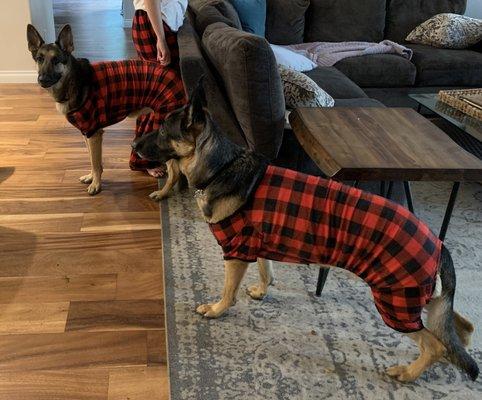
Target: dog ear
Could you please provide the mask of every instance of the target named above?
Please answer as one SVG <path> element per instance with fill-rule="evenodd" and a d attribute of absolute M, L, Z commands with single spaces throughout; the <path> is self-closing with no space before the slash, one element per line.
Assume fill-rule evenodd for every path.
<path fill-rule="evenodd" d="M 62 28 L 58 35 L 57 42 L 56 40 L 57 45 L 61 48 L 61 50 L 71 53 L 74 51 L 74 47 L 72 30 L 69 24 L 65 24 Z"/>
<path fill-rule="evenodd" d="M 31 53 L 34 60 L 39 49 L 45 42 L 39 33 L 33 25 L 29 24 L 27 26 L 27 34 L 28 48 Z"/>
<path fill-rule="evenodd" d="M 191 130 L 191 128 L 195 128 L 195 131 L 201 132 L 204 128 L 206 121 L 206 113 L 205 108 L 207 104 L 206 99 L 204 88 L 203 86 L 204 76 L 199 80 L 197 87 L 193 91 L 190 97 L 190 102 L 187 111 L 187 123 L 186 125 L 188 130 Z"/>

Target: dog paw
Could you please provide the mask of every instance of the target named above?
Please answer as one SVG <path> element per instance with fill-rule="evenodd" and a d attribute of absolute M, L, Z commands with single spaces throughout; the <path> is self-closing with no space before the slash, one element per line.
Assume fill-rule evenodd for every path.
<path fill-rule="evenodd" d="M 98 194 L 101 190 L 101 184 L 96 182 L 92 182 L 89 186 L 87 190 L 88 194 L 92 196 Z"/>
<path fill-rule="evenodd" d="M 92 183 L 93 179 L 93 178 L 92 174 L 86 174 L 88 175 L 81 176 L 79 179 L 80 182 L 85 184 L 89 184 Z"/>
<path fill-rule="evenodd" d="M 217 318 L 223 314 L 225 310 L 221 309 L 218 309 L 218 308 L 217 304 L 205 304 L 201 305 L 196 308 L 196 312 L 208 318 Z"/>
<path fill-rule="evenodd" d="M 156 191 L 150 194 L 149 196 L 152 200 L 156 201 L 160 201 L 167 197 L 167 194 L 165 193 L 161 190 L 162 191 Z"/>
<path fill-rule="evenodd" d="M 257 300 L 262 300 L 266 295 L 266 291 L 262 289 L 258 286 L 256 285 L 254 285 L 247 288 L 246 292 L 252 299 Z"/>
<path fill-rule="evenodd" d="M 410 367 L 408 366 L 395 366 L 388 368 L 386 371 L 389 376 L 398 380 L 402 382 L 410 382 L 416 380 L 418 376 L 414 376 L 414 374 L 410 371 Z"/>

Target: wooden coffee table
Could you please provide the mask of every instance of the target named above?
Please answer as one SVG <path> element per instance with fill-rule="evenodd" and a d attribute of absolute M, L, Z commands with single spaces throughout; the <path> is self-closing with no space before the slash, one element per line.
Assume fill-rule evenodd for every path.
<path fill-rule="evenodd" d="M 409 181 L 449 181 L 454 182 L 439 236 L 444 241 L 461 181 L 482 181 L 482 161 L 460 147 L 441 130 L 414 110 L 407 108 L 339 108 L 303 108 L 293 111 L 290 116 L 290 124 L 300 143 L 324 174 L 336 180 L 373 181 L 403 181 L 409 209 L 413 212 L 413 203 L 410 191 Z M 321 268 L 317 291 L 318 296 L 326 279 L 327 269 Z"/>

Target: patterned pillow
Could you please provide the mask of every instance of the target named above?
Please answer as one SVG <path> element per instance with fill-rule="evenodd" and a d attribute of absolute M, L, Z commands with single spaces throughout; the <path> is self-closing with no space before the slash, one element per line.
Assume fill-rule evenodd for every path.
<path fill-rule="evenodd" d="M 333 107 L 335 102 L 333 98 L 316 84 L 311 78 L 302 73 L 286 67 L 282 65 L 278 65 L 279 72 L 283 83 L 285 101 L 287 109 L 294 109 L 300 107 Z"/>
<path fill-rule="evenodd" d="M 418 26 L 407 36 L 406 41 L 414 43 L 424 44 L 442 48 L 457 49 L 467 48 L 477 43 L 482 40 L 482 20 L 468 17 L 456 14 L 446 13 L 436 15 Z"/>

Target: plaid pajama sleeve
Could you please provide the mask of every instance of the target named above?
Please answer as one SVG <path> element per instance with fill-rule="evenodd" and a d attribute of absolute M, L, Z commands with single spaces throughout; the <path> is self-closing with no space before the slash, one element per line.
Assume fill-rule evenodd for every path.
<path fill-rule="evenodd" d="M 331 265 L 346 269 L 362 278 L 371 288 L 376 306 L 385 323 L 393 329 L 404 332 L 412 332 L 423 328 L 421 311 L 431 298 L 437 274 L 442 244 L 429 228 L 403 207 L 384 198 L 332 181 L 269 165 L 264 177 L 246 206 L 230 217 L 216 224 L 211 224 L 210 229 L 221 246 L 226 259 L 235 258 L 250 262 L 258 257 L 292 263 Z"/>

